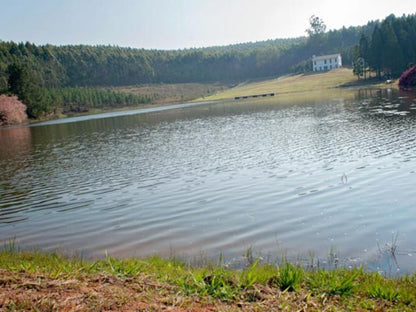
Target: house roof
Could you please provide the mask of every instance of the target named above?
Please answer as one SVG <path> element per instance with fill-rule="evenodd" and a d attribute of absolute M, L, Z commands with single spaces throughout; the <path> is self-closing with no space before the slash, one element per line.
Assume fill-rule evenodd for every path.
<path fill-rule="evenodd" d="M 314 60 L 319 60 L 323 59 L 334 58 L 341 57 L 341 54 L 339 53 L 335 54 L 325 55 L 319 56 L 315 56 L 315 55 L 311 58 Z"/>

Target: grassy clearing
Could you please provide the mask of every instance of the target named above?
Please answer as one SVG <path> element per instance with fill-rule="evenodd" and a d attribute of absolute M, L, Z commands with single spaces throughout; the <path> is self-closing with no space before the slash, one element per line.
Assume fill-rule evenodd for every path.
<path fill-rule="evenodd" d="M 292 95 L 298 93 L 307 93 L 321 91 L 327 91 L 331 89 L 343 87 L 358 87 L 364 85 L 369 86 L 373 84 L 374 86 L 374 81 L 370 82 L 362 80 L 357 82 L 357 78 L 353 74 L 351 69 L 341 68 L 322 73 L 312 73 L 296 75 L 286 76 L 270 80 L 250 83 L 246 84 L 230 89 L 224 91 L 205 98 L 207 100 L 218 100 L 233 99 L 238 96 L 244 96 L 260 94 L 274 93 L 278 96 L 287 95 Z M 380 88 L 383 84 L 376 85 Z"/>
<path fill-rule="evenodd" d="M 120 87 L 115 90 L 135 95 L 150 97 L 153 104 L 170 104 L 189 101 L 199 98 L 203 99 L 206 97 L 218 92 L 228 89 L 230 85 L 218 83 L 185 83 L 181 84 L 158 84 Z"/>
<path fill-rule="evenodd" d="M 416 311 L 416 275 L 397 278 L 386 278 L 377 273 L 369 273 L 360 268 L 327 270 L 308 270 L 287 262 L 278 265 L 260 264 L 258 260 L 241 270 L 229 270 L 219 264 L 200 267 L 192 267 L 174 259 L 167 260 L 156 257 L 144 259 L 117 259 L 109 257 L 95 261 L 86 261 L 77 257 L 69 258 L 55 253 L 45 254 L 37 252 L 18 251 L 13 248 L 6 248 L 0 254 L 0 311 L 91 311 L 108 310 L 131 311 L 274 311 Z"/>

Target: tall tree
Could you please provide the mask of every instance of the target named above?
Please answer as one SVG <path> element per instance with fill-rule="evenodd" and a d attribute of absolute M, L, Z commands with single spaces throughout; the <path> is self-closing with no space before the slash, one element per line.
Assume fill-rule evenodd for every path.
<path fill-rule="evenodd" d="M 369 37 L 364 34 L 362 34 L 360 38 L 359 45 L 359 55 L 367 61 L 367 60 L 369 57 Z"/>
<path fill-rule="evenodd" d="M 395 19 L 394 15 L 387 18 L 381 25 L 381 30 L 383 34 L 384 39 L 383 54 L 383 70 L 386 76 L 398 76 L 402 73 L 404 69 L 402 64 L 403 58 L 402 48 L 398 41 L 397 36 L 392 24 L 394 23 Z"/>
<path fill-rule="evenodd" d="M 6 72 L 8 75 L 8 87 L 10 92 L 18 95 L 21 99 L 28 91 L 30 89 L 31 79 L 27 66 L 22 65 L 17 63 L 12 63 L 14 64 L 9 65 Z"/>
<path fill-rule="evenodd" d="M 369 52 L 369 60 L 370 66 L 377 72 L 377 76 L 380 80 L 381 78 L 381 72 L 383 67 L 384 53 L 383 54 L 384 46 L 384 40 L 382 32 L 379 26 L 377 24 L 373 31 Z"/>
<path fill-rule="evenodd" d="M 325 33 L 326 29 L 326 26 L 323 20 L 317 16 L 313 15 L 309 18 L 310 27 L 306 30 L 306 31 L 310 37 L 311 37 Z"/>
<path fill-rule="evenodd" d="M 358 76 L 364 76 L 364 79 L 368 78 L 367 77 L 367 72 L 369 72 L 368 66 L 369 52 L 369 41 L 368 37 L 364 34 L 362 34 L 360 38 L 359 44 L 355 50 L 354 48 L 353 56 L 354 54 L 353 60 L 354 58 L 353 65 L 355 74 L 359 73 L 358 74 Z"/>
<path fill-rule="evenodd" d="M 41 88 L 37 85 L 35 81 L 34 76 L 28 66 L 23 64 L 14 63 L 8 66 L 7 70 L 8 76 L 9 74 L 8 83 L 9 91 L 14 94 L 18 95 L 19 100 L 21 100 L 27 107 L 27 113 L 29 117 L 33 118 L 37 118 L 44 114 L 50 112 L 50 108 L 45 98 L 45 94 Z"/>

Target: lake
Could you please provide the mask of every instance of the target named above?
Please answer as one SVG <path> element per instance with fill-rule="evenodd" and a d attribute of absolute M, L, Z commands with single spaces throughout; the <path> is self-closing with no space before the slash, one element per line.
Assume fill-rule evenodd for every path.
<path fill-rule="evenodd" d="M 88 258 L 103 258 L 106 254 L 119 257 L 142 257 L 157 254 L 165 257 L 174 255 L 186 259 L 207 258 L 218 259 L 221 254 L 230 266 L 242 262 L 247 251 L 268 260 L 286 257 L 295 261 L 320 258 L 322 265 L 334 259 L 347 266 L 363 264 L 371 270 L 405 273 L 416 271 L 416 94 L 387 90 L 351 90 L 335 91 L 329 96 L 284 97 L 209 103 L 198 103 L 118 112 L 53 121 L 26 126 L 0 129 L 0 244 L 6 244 L 12 240 L 20 247 L 69 253 L 77 252 Z"/>

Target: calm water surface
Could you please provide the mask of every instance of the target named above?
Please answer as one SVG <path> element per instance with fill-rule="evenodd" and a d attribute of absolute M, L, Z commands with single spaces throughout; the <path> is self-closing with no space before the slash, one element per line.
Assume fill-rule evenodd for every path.
<path fill-rule="evenodd" d="M 416 271 L 416 101 L 414 95 L 393 90 L 375 91 L 363 90 L 347 92 L 329 99 L 288 101 L 273 99 L 261 102 L 231 102 L 200 105 L 176 105 L 171 110 L 153 109 L 107 114 L 42 124 L 26 127 L 0 129 L 0 244 L 15 238 L 19 246 L 50 250 L 77 251 L 91 258 L 102 257 L 107 253 L 114 256 L 178 255 L 193 258 L 201 254 L 215 258 L 221 253 L 231 262 L 239 259 L 250 246 L 257 255 L 276 257 L 283 254 L 297 259 L 310 254 L 325 260 L 331 250 L 345 265 L 366 264 L 370 269 Z M 388 251 L 392 244 L 398 246 L 397 263 L 389 256 Z"/>

